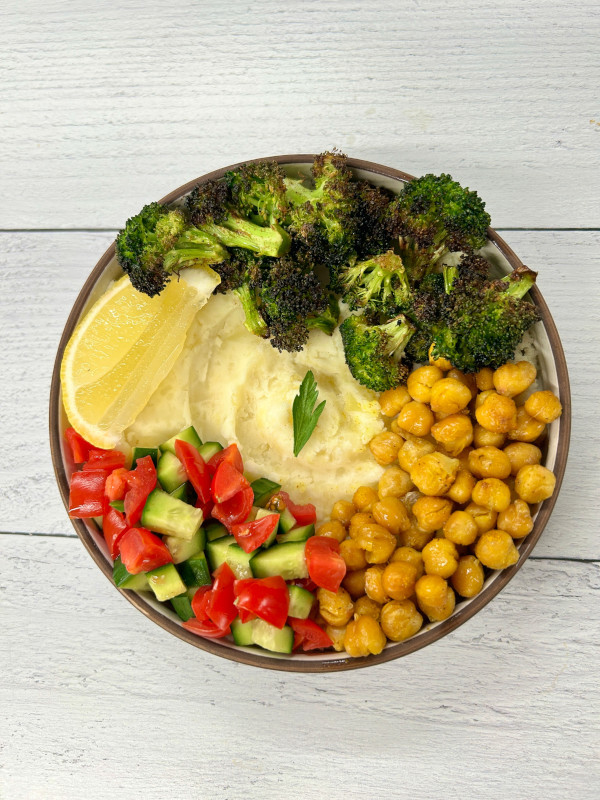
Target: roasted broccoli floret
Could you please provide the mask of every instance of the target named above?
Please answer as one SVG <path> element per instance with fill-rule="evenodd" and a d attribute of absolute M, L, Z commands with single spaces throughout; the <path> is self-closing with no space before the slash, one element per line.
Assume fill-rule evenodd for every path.
<path fill-rule="evenodd" d="M 357 228 L 356 245 L 357 257 L 362 260 L 369 256 L 383 253 L 392 247 L 394 238 L 391 231 L 389 222 L 390 214 L 389 207 L 395 195 L 381 187 L 376 187 L 365 181 L 359 181 L 356 186 L 357 198 L 356 224 Z"/>
<path fill-rule="evenodd" d="M 330 336 L 332 335 L 338 323 L 340 314 L 339 303 L 336 296 L 330 292 L 328 299 L 327 307 L 319 314 L 309 316 L 306 320 L 306 325 L 309 331 L 315 329 L 320 330 Z"/>
<path fill-rule="evenodd" d="M 352 309 L 365 308 L 389 318 L 408 307 L 411 299 L 411 289 L 401 257 L 390 250 L 384 254 L 373 256 L 354 265 L 341 270 L 338 277 L 343 291 L 343 299 Z"/>
<path fill-rule="evenodd" d="M 152 202 L 143 208 L 141 212 L 127 221 L 124 229 L 118 234 L 116 242 L 116 254 L 121 267 L 129 275 L 132 285 L 139 291 L 152 296 L 158 294 L 163 290 L 171 275 L 184 267 L 216 264 L 227 261 L 228 253 L 215 238 L 202 231 L 187 227 L 183 211 Z"/>
<path fill-rule="evenodd" d="M 211 266 L 221 276 L 221 282 L 215 291 L 222 293 L 233 291 L 239 299 L 245 314 L 245 327 L 252 333 L 263 338 L 268 337 L 268 327 L 259 308 L 260 303 L 259 294 L 262 276 L 268 272 L 272 263 L 277 263 L 279 259 L 272 259 L 255 254 L 251 251 L 240 248 L 233 248 L 228 261 Z"/>
<path fill-rule="evenodd" d="M 375 391 L 381 392 L 397 386 L 405 381 L 409 373 L 408 367 L 400 361 L 407 343 L 412 335 L 414 328 L 404 316 L 400 315 L 394 319 L 381 325 L 369 325 L 362 316 L 349 316 L 340 326 L 346 361 L 352 375 L 359 383 Z"/>
<path fill-rule="evenodd" d="M 288 213 L 288 203 L 286 197 L 285 172 L 280 165 L 275 162 L 260 161 L 262 162 L 246 163 L 225 174 L 225 180 L 229 188 L 233 203 L 240 213 L 261 225 L 268 226 L 275 225 L 284 221 Z"/>

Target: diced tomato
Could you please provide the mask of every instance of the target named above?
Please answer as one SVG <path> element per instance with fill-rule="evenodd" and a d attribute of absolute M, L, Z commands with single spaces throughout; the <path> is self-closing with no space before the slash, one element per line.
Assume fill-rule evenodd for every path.
<path fill-rule="evenodd" d="M 346 573 L 346 565 L 339 552 L 339 543 L 330 537 L 320 536 L 313 536 L 306 541 L 305 550 L 305 556 L 310 578 L 320 587 L 336 593 Z"/>
<path fill-rule="evenodd" d="M 277 526 L 279 521 L 279 514 L 272 514 L 253 521 L 236 524 L 230 526 L 230 531 L 242 549 L 247 553 L 251 553 L 264 543 L 271 535 Z"/>
<path fill-rule="evenodd" d="M 234 587 L 234 592 L 236 596 L 236 604 L 241 613 L 242 609 L 252 612 L 265 621 L 280 629 L 285 625 L 289 609 L 289 590 L 282 576 L 274 576 L 261 579 L 248 579 L 236 581 Z"/>
<path fill-rule="evenodd" d="M 204 460 L 196 448 L 187 442 L 177 439 L 175 442 L 175 453 L 183 465 L 188 478 L 197 494 L 199 502 L 204 505 L 212 499 L 210 491 L 211 475 Z"/>
<path fill-rule="evenodd" d="M 73 458 L 75 464 L 80 464 L 88 460 L 89 453 L 93 446 L 89 443 L 72 427 L 65 429 L 65 437 L 71 450 Z"/>
<path fill-rule="evenodd" d="M 211 586 L 202 586 L 197 589 L 191 602 L 191 606 L 196 618 L 202 621 L 206 621 L 209 620 L 208 611 L 208 607 L 211 597 Z"/>
<path fill-rule="evenodd" d="M 127 481 L 128 471 L 124 468 L 115 469 L 107 478 L 105 485 L 105 493 L 109 501 L 121 500 L 124 498 L 127 488 Z"/>
<path fill-rule="evenodd" d="M 216 626 L 222 629 L 228 627 L 237 615 L 237 609 L 234 603 L 235 596 L 234 591 L 235 576 L 228 564 L 225 562 L 217 568 L 213 575 L 214 579 L 207 611 L 209 617 Z"/>
<path fill-rule="evenodd" d="M 164 542 L 158 536 L 143 528 L 130 528 L 122 537 L 119 544 L 121 558 L 128 572 L 134 574 L 150 571 L 174 561 Z"/>
<path fill-rule="evenodd" d="M 249 483 L 241 472 L 227 461 L 222 461 L 218 466 L 214 474 L 211 485 L 211 492 L 213 500 L 217 503 L 221 503 L 226 501 L 243 489 L 249 487 Z"/>
<path fill-rule="evenodd" d="M 184 628 L 205 638 L 216 639 L 225 637 L 231 633 L 230 627 L 220 628 L 210 621 L 203 621 L 192 618 L 181 624 Z"/>
<path fill-rule="evenodd" d="M 212 510 L 212 517 L 218 520 L 228 528 L 235 524 L 243 522 L 247 519 L 251 511 L 254 498 L 254 494 L 252 488 L 243 489 L 228 500 L 222 503 L 216 503 Z"/>
<path fill-rule="evenodd" d="M 216 453 L 209 459 L 208 464 L 209 469 L 214 475 L 220 463 L 228 462 L 241 473 L 243 473 L 243 461 L 238 447 L 235 442 L 222 450 Z"/>
<path fill-rule="evenodd" d="M 111 557 L 114 561 L 119 554 L 119 550 L 120 540 L 129 528 L 126 523 L 124 515 L 109 505 L 104 514 L 102 525 L 104 538 L 108 546 Z"/>
<path fill-rule="evenodd" d="M 238 608 L 239 617 L 241 622 L 245 623 L 257 618 L 256 614 L 252 612 L 242 608 Z"/>
<path fill-rule="evenodd" d="M 327 648 L 333 646 L 333 642 L 327 633 L 316 623 L 310 619 L 302 619 L 290 617 L 287 619 L 294 632 L 294 649 L 301 646 L 304 651 Z"/>
<path fill-rule="evenodd" d="M 295 519 L 298 527 L 316 523 L 316 507 L 312 504 L 298 505 L 293 502 L 287 492 L 280 490 L 270 499 L 269 507 L 279 510 L 283 510 L 283 508 L 278 508 L 277 498 L 281 500 L 284 506 L 288 508 L 290 512 Z"/>
<path fill-rule="evenodd" d="M 79 471 L 72 474 L 70 484 L 69 507 L 69 514 L 76 518 L 90 518 L 103 515 L 106 502 L 104 490 L 107 472 L 103 470 L 91 470 L 89 471 Z"/>
<path fill-rule="evenodd" d="M 128 488 L 124 500 L 124 508 L 126 520 L 129 526 L 133 527 L 140 519 L 144 505 L 150 492 L 155 489 L 157 481 L 156 468 L 151 456 L 148 455 L 137 460 L 136 468 L 128 473 L 127 480 Z"/>
<path fill-rule="evenodd" d="M 124 454 L 117 450 L 108 451 L 96 449 L 90 449 L 89 456 L 87 462 L 83 465 L 83 470 L 86 471 L 97 469 L 103 469 L 109 471 L 124 467 L 126 462 L 126 458 Z"/>
<path fill-rule="evenodd" d="M 195 508 L 201 508 L 203 513 L 203 520 L 205 521 L 209 519 L 212 514 L 212 510 L 214 506 L 214 502 L 211 500 L 203 504 L 198 497 L 195 504 Z"/>

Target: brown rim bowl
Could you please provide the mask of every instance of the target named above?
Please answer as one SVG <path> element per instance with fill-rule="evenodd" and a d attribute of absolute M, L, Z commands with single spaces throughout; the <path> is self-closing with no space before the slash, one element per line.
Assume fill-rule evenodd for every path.
<path fill-rule="evenodd" d="M 556 475 L 556 487 L 553 496 L 541 504 L 536 513 L 533 530 L 519 545 L 520 558 L 515 565 L 502 571 L 489 573 L 481 593 L 474 598 L 460 601 L 451 617 L 440 623 L 427 624 L 413 638 L 397 643 L 389 643 L 380 654 L 359 658 L 351 658 L 335 652 L 282 656 L 255 648 L 242 648 L 228 641 L 204 639 L 184 629 L 174 612 L 145 593 L 116 589 L 141 612 L 165 630 L 200 649 L 231 660 L 263 668 L 299 672 L 327 672 L 367 667 L 404 656 L 438 640 L 464 623 L 481 609 L 511 580 L 533 550 L 552 512 L 565 471 L 570 437 L 571 403 L 568 373 L 564 353 L 555 324 L 539 290 L 535 287 L 530 293 L 541 314 L 542 322 L 535 326 L 534 335 L 544 387 L 559 395 L 563 408 L 562 417 L 550 425 L 544 451 L 544 463 Z M 60 341 L 52 378 L 50 398 L 50 440 L 53 465 L 64 505 L 68 508 L 69 478 L 73 465 L 64 447 L 63 432 L 67 424 L 60 393 L 60 365 L 64 349 L 81 315 L 118 272 L 113 243 L 100 259 L 82 289 L 70 314 Z M 112 584 L 112 564 L 101 533 L 93 521 L 71 519 L 75 530 L 95 562 Z M 359 177 L 398 191 L 412 176 L 401 171 L 366 161 L 349 158 L 348 163 Z M 522 262 L 495 231 L 490 228 L 484 254 L 498 270 L 505 273 L 520 266 Z M 271 156 L 293 174 L 307 171 L 314 158 L 313 154 Z M 176 202 L 198 183 L 221 178 L 233 165 L 205 175 L 178 188 L 162 199 L 163 203 Z"/>

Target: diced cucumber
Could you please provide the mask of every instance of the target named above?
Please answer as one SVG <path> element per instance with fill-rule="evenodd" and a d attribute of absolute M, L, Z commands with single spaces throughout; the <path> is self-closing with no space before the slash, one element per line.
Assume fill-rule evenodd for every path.
<path fill-rule="evenodd" d="M 109 505 L 113 508 L 121 512 L 122 514 L 124 511 L 124 500 L 113 500 L 115 501 L 111 501 Z"/>
<path fill-rule="evenodd" d="M 203 511 L 187 504 L 158 489 L 154 489 L 147 498 L 141 517 L 141 525 L 155 532 L 184 539 L 191 540 L 201 526 L 203 519 Z"/>
<path fill-rule="evenodd" d="M 254 505 L 260 506 L 264 506 L 281 487 L 281 485 L 265 478 L 260 478 L 250 483 L 254 493 Z"/>
<path fill-rule="evenodd" d="M 220 523 L 215 521 L 211 521 L 204 526 L 205 535 L 208 542 L 228 536 L 228 532 L 224 525 Z"/>
<path fill-rule="evenodd" d="M 194 427 L 190 426 L 177 434 L 159 446 L 161 453 L 170 452 L 175 455 L 175 441 L 178 439 L 185 441 L 197 448 L 202 447 L 202 442 Z"/>
<path fill-rule="evenodd" d="M 262 548 L 266 549 L 275 543 L 277 536 L 279 528 L 279 521 L 269 538 L 262 544 Z M 268 516 L 271 516 L 276 512 L 270 511 L 267 509 L 259 508 L 256 513 L 255 519 L 258 520 Z"/>
<path fill-rule="evenodd" d="M 176 537 L 169 536 L 165 537 L 164 542 L 171 554 L 175 564 L 179 564 L 187 560 L 193 556 L 204 550 L 205 544 L 205 532 L 201 527 L 194 536 L 190 540 L 186 540 Z"/>
<path fill-rule="evenodd" d="M 167 564 L 156 569 L 146 573 L 149 584 L 157 599 L 162 602 L 173 598 L 186 592 L 186 587 L 173 564 Z"/>
<path fill-rule="evenodd" d="M 209 461 L 211 457 L 222 450 L 224 449 L 221 444 L 217 442 L 205 442 L 202 446 L 198 448 L 200 454 L 205 462 Z"/>
<path fill-rule="evenodd" d="M 211 584 L 211 579 L 207 561 L 204 552 L 200 552 L 183 562 L 179 564 L 178 569 L 180 575 L 187 587 L 197 587 Z"/>
<path fill-rule="evenodd" d="M 158 453 L 158 448 L 135 447 L 133 451 L 132 460 L 132 469 L 135 468 L 137 460 L 143 457 L 150 455 L 152 459 L 155 466 L 157 465 Z"/>
<path fill-rule="evenodd" d="M 171 493 L 187 481 L 187 474 L 183 465 L 179 459 L 169 451 L 162 453 L 158 460 L 157 469 L 157 477 L 163 489 L 167 492 Z"/>
<path fill-rule="evenodd" d="M 128 572 L 119 555 L 114 563 L 113 570 L 113 579 L 116 586 L 123 589 L 127 589 L 135 591 L 141 591 L 150 589 L 146 573 L 132 574 Z"/>
<path fill-rule="evenodd" d="M 252 626 L 252 638 L 254 643 L 269 651 L 280 653 L 291 653 L 293 648 L 294 638 L 294 633 L 291 627 L 285 625 L 281 630 L 261 619 L 256 619 L 251 622 Z"/>
<path fill-rule="evenodd" d="M 313 536 L 315 531 L 314 524 L 292 528 L 286 533 L 281 534 L 277 536 L 277 543 L 304 541 Z"/>
<path fill-rule="evenodd" d="M 252 621 L 244 623 L 237 617 L 231 624 L 231 631 L 234 641 L 237 645 L 246 646 L 252 645 L 254 643 L 252 633 Z"/>
<path fill-rule="evenodd" d="M 178 616 L 185 622 L 194 616 L 191 606 L 190 599 L 186 593 L 180 595 L 176 596 L 171 599 L 171 603 Z"/>
<path fill-rule="evenodd" d="M 261 578 L 280 575 L 286 580 L 308 578 L 308 571 L 304 554 L 305 542 L 289 542 L 282 544 L 277 544 L 267 550 L 258 553 L 251 558 L 250 565 L 254 577 Z"/>
<path fill-rule="evenodd" d="M 208 542 L 206 546 L 206 553 L 212 573 L 223 563 L 226 561 L 238 579 L 253 577 L 253 573 L 250 567 L 250 561 L 252 553 L 246 554 L 238 544 L 233 536 L 226 536 L 226 537 Z"/>
<path fill-rule="evenodd" d="M 308 618 L 314 602 L 315 598 L 313 594 L 307 590 L 297 585 L 289 585 L 289 607 L 288 616 L 303 619 Z"/>
<path fill-rule="evenodd" d="M 186 481 L 170 493 L 170 495 L 191 505 L 195 505 L 197 496 L 190 482 Z"/>
<path fill-rule="evenodd" d="M 295 519 L 287 507 L 280 513 L 280 520 L 279 525 L 281 533 L 286 533 L 290 530 L 297 524 Z"/>

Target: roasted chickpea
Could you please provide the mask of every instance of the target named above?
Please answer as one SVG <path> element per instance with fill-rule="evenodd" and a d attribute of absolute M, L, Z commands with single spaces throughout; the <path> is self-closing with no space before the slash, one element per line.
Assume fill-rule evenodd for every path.
<path fill-rule="evenodd" d="M 491 569 L 498 570 L 503 569 L 514 564 L 518 561 L 519 554 L 509 533 L 497 530 L 491 530 L 481 535 L 475 546 L 475 555 L 483 565 Z"/>
<path fill-rule="evenodd" d="M 441 621 L 449 617 L 454 610 L 455 604 L 455 597 L 454 592 L 443 579 L 433 575 L 425 575 L 417 582 L 416 591 L 419 608 L 423 611 L 432 622 Z M 436 598 L 440 597 L 441 601 L 433 603 L 428 602 L 427 597 L 431 596 Z M 434 580 L 436 580 L 436 586 L 424 585 L 425 581 Z M 438 579 L 443 584 L 437 584 Z"/>
<path fill-rule="evenodd" d="M 466 386 L 471 392 L 471 399 L 475 397 L 477 393 L 477 388 L 475 376 L 471 374 L 467 374 L 453 367 L 447 374 L 446 377 L 458 380 Z"/>
<path fill-rule="evenodd" d="M 402 531 L 398 537 L 398 542 L 401 546 L 413 548 L 421 552 L 423 548 L 434 536 L 433 532 L 424 531 L 415 523 L 406 531 Z"/>
<path fill-rule="evenodd" d="M 529 362 L 525 361 L 520 361 L 516 363 L 507 363 L 495 370 L 493 377 L 494 387 L 499 394 L 510 397 L 514 397 L 525 391 L 535 380 L 537 373 L 535 366 Z"/>
<path fill-rule="evenodd" d="M 360 486 L 354 493 L 352 502 L 357 509 L 361 512 L 370 511 L 372 507 L 379 499 L 377 493 L 373 488 L 365 486 Z"/>
<path fill-rule="evenodd" d="M 391 466 L 383 472 L 378 485 L 378 494 L 380 499 L 384 499 L 387 497 L 402 497 L 415 486 L 411 480 L 408 472 L 398 466 Z"/>
<path fill-rule="evenodd" d="M 383 589 L 382 577 L 385 568 L 381 565 L 375 565 L 367 568 L 365 575 L 365 591 L 366 595 L 377 603 L 382 604 L 386 602 L 390 599 Z"/>
<path fill-rule="evenodd" d="M 510 461 L 507 455 L 501 450 L 493 446 L 484 446 L 471 451 L 468 458 L 469 468 L 474 475 L 480 478 L 494 478 L 505 479 L 510 475 L 511 471 Z"/>
<path fill-rule="evenodd" d="M 482 565 L 476 557 L 472 555 L 461 556 L 459 560 L 457 568 L 451 578 L 451 582 L 454 589 L 459 595 L 466 598 L 477 596 L 483 587 L 484 581 L 484 573 Z"/>
<path fill-rule="evenodd" d="M 431 343 L 428 353 L 428 359 L 430 364 L 436 366 L 441 370 L 445 372 L 452 369 L 452 365 L 448 359 L 442 356 L 438 356 L 434 355 L 435 343 Z"/>
<path fill-rule="evenodd" d="M 395 600 L 402 600 L 407 599 L 413 595 L 417 578 L 417 567 L 406 561 L 399 561 L 387 564 L 382 575 L 382 583 L 385 593 Z"/>
<path fill-rule="evenodd" d="M 377 621 L 370 616 L 362 615 L 348 623 L 344 640 L 344 645 L 347 653 L 352 657 L 364 657 L 370 654 L 378 654 L 384 649 L 386 642 L 386 637 Z"/>
<path fill-rule="evenodd" d="M 385 391 L 380 395 L 379 400 L 381 411 L 385 416 L 392 417 L 399 413 L 403 406 L 410 402 L 411 398 L 406 386 L 401 386 Z"/>
<path fill-rule="evenodd" d="M 432 411 L 426 404 L 415 401 L 412 401 L 403 407 L 396 419 L 397 426 L 401 429 L 415 436 L 420 437 L 425 436 L 429 433 L 434 421 L 434 417 Z"/>
<path fill-rule="evenodd" d="M 522 467 L 517 474 L 515 482 L 515 489 L 519 497 L 527 503 L 531 504 L 535 504 L 547 499 L 553 494 L 556 482 L 556 478 L 552 472 L 546 468 L 540 465 L 531 465 Z"/>
<path fill-rule="evenodd" d="M 413 482 L 422 493 L 428 495 L 442 495 L 449 490 L 456 477 L 460 462 L 456 459 L 437 452 L 433 452 L 418 459 L 411 470 L 410 475 Z"/>
<path fill-rule="evenodd" d="M 334 504 L 330 515 L 332 520 L 337 520 L 347 527 L 350 522 L 350 520 L 357 510 L 353 503 L 348 501 L 340 500 Z"/>
<path fill-rule="evenodd" d="M 354 614 L 355 618 L 362 615 L 370 616 L 377 620 L 380 620 L 381 605 L 377 603 L 366 595 L 363 595 L 356 600 L 354 606 Z"/>
<path fill-rule="evenodd" d="M 504 444 L 506 439 L 506 435 L 502 433 L 495 433 L 484 428 L 480 424 L 475 424 L 473 431 L 473 442 L 476 448 L 487 446 L 491 446 L 501 448 Z"/>
<path fill-rule="evenodd" d="M 353 571 L 346 574 L 342 582 L 344 589 L 349 593 L 351 597 L 355 599 L 361 596 L 365 593 L 365 568 Z"/>
<path fill-rule="evenodd" d="M 346 626 L 342 627 L 334 627 L 330 625 L 326 625 L 325 631 L 332 641 L 333 647 L 335 651 L 340 652 L 344 651 L 344 639 L 346 631 Z"/>
<path fill-rule="evenodd" d="M 473 543 L 479 534 L 479 530 L 472 516 L 467 511 L 457 510 L 450 515 L 443 528 L 445 538 L 457 545 L 469 545 Z"/>
<path fill-rule="evenodd" d="M 478 396 L 477 401 L 485 394 L 485 398 L 481 402 L 475 410 L 475 416 L 478 423 L 483 427 L 495 433 L 507 433 L 516 426 L 517 420 L 517 412 L 516 405 L 511 398 L 500 395 L 495 392 L 486 392 Z"/>
<path fill-rule="evenodd" d="M 423 403 L 430 403 L 432 386 L 443 377 L 443 373 L 441 369 L 436 366 L 429 365 L 427 366 L 422 366 L 414 370 L 409 376 L 407 380 L 407 389 L 413 400 Z"/>
<path fill-rule="evenodd" d="M 390 558 L 390 563 L 400 562 L 401 561 L 411 563 L 417 569 L 417 579 L 421 577 L 424 572 L 424 568 L 422 554 L 414 548 L 406 546 L 403 546 L 396 549 Z"/>
<path fill-rule="evenodd" d="M 488 367 L 484 367 L 475 374 L 476 386 L 480 392 L 494 389 L 493 377 L 494 371 Z"/>
<path fill-rule="evenodd" d="M 423 618 L 417 609 L 414 603 L 407 599 L 403 601 L 394 600 L 385 604 L 381 610 L 380 624 L 383 631 L 389 640 L 396 642 L 402 641 L 411 637 L 419 631 L 423 623 Z"/>
<path fill-rule="evenodd" d="M 447 453 L 452 456 L 456 456 L 473 442 L 473 426 L 469 417 L 462 414 L 452 414 L 437 422 L 432 426 L 431 431 L 432 436 L 442 445 Z"/>
<path fill-rule="evenodd" d="M 393 463 L 397 458 L 399 450 L 404 445 L 404 440 L 396 433 L 387 430 L 377 435 L 369 442 L 369 447 L 377 463 L 382 466 L 387 466 Z"/>
<path fill-rule="evenodd" d="M 477 482 L 472 493 L 472 501 L 478 505 L 486 507 L 493 511 L 499 512 L 505 510 L 511 502 L 511 494 L 510 489 L 506 483 L 496 478 L 486 478 Z"/>
<path fill-rule="evenodd" d="M 471 391 L 466 385 L 456 378 L 452 378 L 446 377 L 436 382 L 432 388 L 430 402 L 431 408 L 434 412 L 438 411 L 443 413 L 456 414 L 466 407 L 472 398 Z"/>
<path fill-rule="evenodd" d="M 434 532 L 442 528 L 452 512 L 452 502 L 446 498 L 435 496 L 421 496 L 413 505 L 412 510 L 419 526 L 422 530 Z"/>
<path fill-rule="evenodd" d="M 538 464 L 541 462 L 542 454 L 540 449 L 535 445 L 528 443 L 515 442 L 504 448 L 504 452 L 508 457 L 511 464 L 511 474 L 515 477 L 523 466 Z"/>
<path fill-rule="evenodd" d="M 458 559 L 458 553 L 454 543 L 444 538 L 435 538 L 423 548 L 422 554 L 425 572 L 430 575 L 438 575 L 443 578 L 447 578 L 451 576 L 457 567 Z"/>
<path fill-rule="evenodd" d="M 316 535 L 335 539 L 338 543 L 343 541 L 346 537 L 346 529 L 342 523 L 336 520 L 331 520 L 320 525 L 316 530 Z"/>
<path fill-rule="evenodd" d="M 524 404 L 525 410 L 530 416 L 545 424 L 549 424 L 562 415 L 562 406 L 559 399 L 553 392 L 547 390 L 535 392 L 528 397 Z"/>
<path fill-rule="evenodd" d="M 365 553 L 355 540 L 351 538 L 348 538 L 340 543 L 340 554 L 346 564 L 348 571 L 354 571 L 363 569 L 367 567 L 367 563 Z"/>
<path fill-rule="evenodd" d="M 498 512 L 492 510 L 472 502 L 464 510 L 472 516 L 478 528 L 480 534 L 493 529 L 496 523 Z"/>
<path fill-rule="evenodd" d="M 396 548 L 397 544 L 397 539 L 392 533 L 382 526 L 375 523 L 362 526 L 356 533 L 351 533 L 352 536 L 362 549 L 366 551 L 366 559 L 369 564 L 381 564 L 386 562 Z"/>
<path fill-rule="evenodd" d="M 317 591 L 317 597 L 319 605 L 319 611 L 325 621 L 329 624 L 335 627 L 342 627 L 351 619 L 354 609 L 353 603 L 349 594 L 344 588 L 340 588 L 335 593 L 320 587 Z"/>
<path fill-rule="evenodd" d="M 515 427 L 508 433 L 508 438 L 511 440 L 529 443 L 534 441 L 539 438 L 544 431 L 546 425 L 528 414 L 523 406 L 517 408 L 517 418 Z"/>
<path fill-rule="evenodd" d="M 448 498 L 457 503 L 462 504 L 469 502 L 476 480 L 474 476 L 468 471 L 463 469 L 459 469 L 454 482 L 446 494 Z"/>
<path fill-rule="evenodd" d="M 520 499 L 516 499 L 507 509 L 498 515 L 497 526 L 498 530 L 503 530 L 509 533 L 513 539 L 518 539 L 527 536 L 533 528 L 533 521 L 531 516 L 529 507 L 526 502 Z"/>
<path fill-rule="evenodd" d="M 358 512 L 353 515 L 350 521 L 349 528 L 349 533 L 352 538 L 354 532 L 355 532 L 365 524 L 370 524 L 374 522 L 374 518 L 371 512 Z"/>
<path fill-rule="evenodd" d="M 376 522 L 389 530 L 392 534 L 397 535 L 403 530 L 407 530 L 411 525 L 409 514 L 407 509 L 403 502 L 397 497 L 387 497 L 382 500 L 373 506 L 373 515 Z"/>
<path fill-rule="evenodd" d="M 415 438 L 411 438 L 406 440 L 398 454 L 398 463 L 402 469 L 409 473 L 416 462 L 423 456 L 435 451 L 435 445 L 431 442 L 427 440 Z"/>

